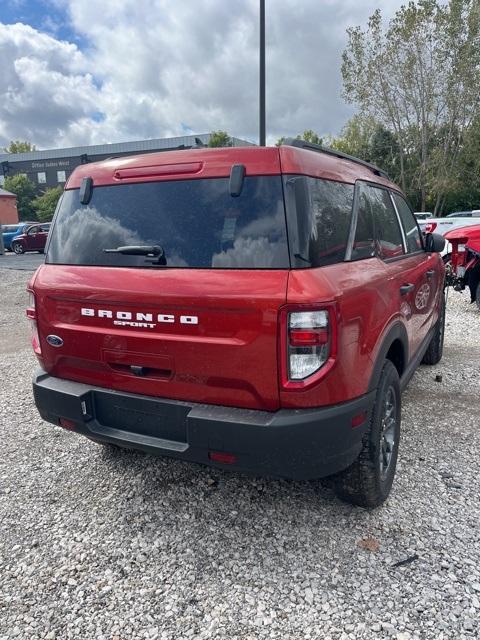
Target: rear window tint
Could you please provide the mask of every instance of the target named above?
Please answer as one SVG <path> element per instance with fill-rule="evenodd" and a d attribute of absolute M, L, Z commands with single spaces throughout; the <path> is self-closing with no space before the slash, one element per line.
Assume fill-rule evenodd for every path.
<path fill-rule="evenodd" d="M 357 218 L 355 234 L 352 250 L 351 260 L 359 260 L 374 257 L 376 252 L 376 241 L 375 226 L 372 209 L 371 202 L 368 197 L 367 185 L 359 184 Z"/>
<path fill-rule="evenodd" d="M 388 191 L 384 189 L 369 186 L 367 187 L 372 206 L 372 212 L 377 229 L 378 249 L 379 256 L 383 259 L 395 258 L 404 254 L 403 240 L 399 223 L 396 213 L 389 195 Z"/>
<path fill-rule="evenodd" d="M 129 245 L 161 246 L 165 253 L 167 267 L 204 268 L 289 268 L 289 260 L 281 176 L 246 177 L 239 197 L 230 196 L 229 178 L 168 181 L 95 187 L 89 205 L 80 204 L 78 190 L 66 190 L 57 214 L 48 251 L 46 262 L 77 265 L 155 267 L 149 257 L 107 253 L 103 250 Z"/>
<path fill-rule="evenodd" d="M 295 193 L 294 197 L 286 199 L 294 211 L 289 211 L 289 235 L 296 240 L 297 247 L 292 247 L 292 251 L 297 261 L 297 266 L 308 266 L 317 267 L 342 262 L 345 258 L 352 213 L 354 189 L 353 185 L 309 177 L 289 176 L 286 180 L 286 189 L 292 189 Z"/>

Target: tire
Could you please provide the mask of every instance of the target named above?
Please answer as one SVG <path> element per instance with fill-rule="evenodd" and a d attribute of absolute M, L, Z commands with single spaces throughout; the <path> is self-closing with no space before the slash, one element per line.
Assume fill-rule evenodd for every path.
<path fill-rule="evenodd" d="M 386 500 L 389 495 L 394 479 L 399 447 L 401 415 L 401 397 L 399 377 L 397 370 L 391 361 L 386 360 L 381 373 L 369 426 L 363 437 L 362 449 L 358 458 L 351 466 L 333 477 L 333 488 L 339 498 L 351 504 L 371 509 L 379 506 Z"/>
<path fill-rule="evenodd" d="M 479 310 L 480 310 L 480 283 L 479 283 L 476 290 L 476 304 Z"/>
<path fill-rule="evenodd" d="M 445 317 L 446 313 L 445 308 L 445 299 L 443 295 L 441 304 L 440 315 L 435 326 L 434 334 L 423 357 L 422 364 L 433 365 L 437 364 L 441 360 L 443 353 L 445 322 Z"/>
<path fill-rule="evenodd" d="M 15 254 L 20 255 L 24 253 L 24 249 L 23 245 L 19 242 L 13 242 L 12 245 L 12 249 Z"/>

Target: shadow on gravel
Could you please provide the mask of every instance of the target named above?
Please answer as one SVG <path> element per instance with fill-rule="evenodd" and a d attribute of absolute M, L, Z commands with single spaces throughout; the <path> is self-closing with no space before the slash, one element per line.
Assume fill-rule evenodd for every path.
<path fill-rule="evenodd" d="M 278 538 L 295 548 L 314 533 L 313 547 L 318 550 L 319 546 L 335 547 L 338 540 L 332 537 L 332 531 L 340 531 L 344 536 L 353 525 L 361 526 L 375 517 L 373 513 L 340 502 L 322 481 L 302 482 L 250 476 L 237 473 L 230 473 L 200 465 L 134 452 L 123 452 L 107 458 L 99 451 L 99 459 L 109 472 L 112 480 L 121 484 L 121 492 L 116 495 L 117 505 L 110 503 L 110 509 L 116 512 L 115 521 L 136 529 L 144 517 L 153 525 L 152 536 L 165 527 L 181 528 L 185 536 L 192 536 L 196 541 L 196 550 L 210 548 L 213 538 L 228 540 L 232 535 L 236 545 L 247 548 L 252 547 L 268 550 L 271 541 Z M 208 539 L 198 539 L 198 532 L 209 532 Z M 225 548 L 226 558 L 233 550 Z"/>

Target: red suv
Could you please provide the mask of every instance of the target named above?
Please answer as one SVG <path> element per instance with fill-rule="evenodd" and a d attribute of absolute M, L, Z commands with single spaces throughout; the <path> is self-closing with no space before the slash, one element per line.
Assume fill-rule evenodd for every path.
<path fill-rule="evenodd" d="M 385 500 L 393 482 L 400 436 L 400 394 L 420 362 L 436 363 L 442 355 L 444 323 L 444 266 L 439 254 L 444 239 L 430 234 L 424 240 L 404 196 L 380 169 L 359 160 L 312 144 L 291 141 L 278 148 L 193 149 L 110 160 L 78 167 L 69 180 L 53 224 L 45 262 L 30 281 L 33 346 L 41 367 L 34 379 L 35 402 L 43 419 L 84 435 L 104 445 L 134 448 L 224 468 L 301 479 L 333 476 L 338 496 L 356 504 L 374 508 Z"/>
<path fill-rule="evenodd" d="M 27 251 L 36 251 L 42 253 L 44 252 L 50 227 L 50 223 L 45 223 L 43 224 L 36 224 L 29 227 L 21 234 L 15 237 L 12 241 L 12 250 L 17 254 L 22 254 Z"/>

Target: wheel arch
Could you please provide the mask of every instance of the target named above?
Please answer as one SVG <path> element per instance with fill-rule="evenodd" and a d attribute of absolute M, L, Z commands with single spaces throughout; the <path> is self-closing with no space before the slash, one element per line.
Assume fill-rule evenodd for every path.
<path fill-rule="evenodd" d="M 407 367 L 409 357 L 408 336 L 405 326 L 400 322 L 396 322 L 387 332 L 382 339 L 375 360 L 369 384 L 369 391 L 376 389 L 378 385 L 385 360 L 390 360 L 397 370 L 400 378 Z"/>

